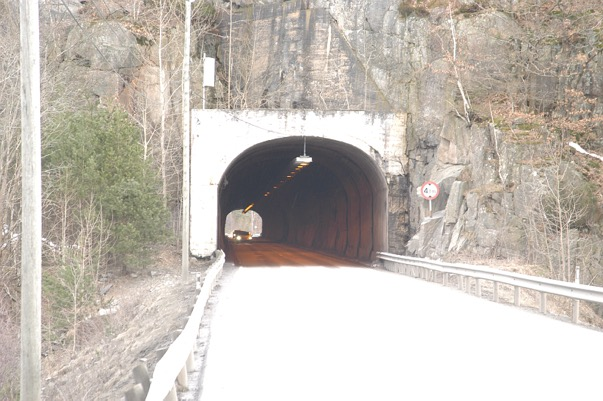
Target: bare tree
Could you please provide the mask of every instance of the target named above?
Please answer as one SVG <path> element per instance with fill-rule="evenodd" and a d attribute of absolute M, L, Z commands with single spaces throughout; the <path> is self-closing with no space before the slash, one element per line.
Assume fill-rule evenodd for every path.
<path fill-rule="evenodd" d="M 457 116 L 463 119 L 468 126 L 472 126 L 472 115 L 473 113 L 469 96 L 464 87 L 463 82 L 459 68 L 459 62 L 457 36 L 453 14 L 452 2 L 449 2 L 448 9 L 448 22 L 450 29 L 450 35 L 452 43 L 452 50 L 448 57 L 456 84 L 459 93 L 462 99 L 463 109 L 462 115 L 457 109 L 456 112 Z"/>
<path fill-rule="evenodd" d="M 0 398 L 12 399 L 18 397 L 19 387 L 19 342 L 18 338 L 20 294 L 19 280 L 20 254 L 20 195 L 21 191 L 20 144 L 19 29 L 19 17 L 18 4 L 3 0 L 0 3 L 0 84 L 0 125 L 2 129 L 0 133 L 0 328 L 0 340 L 3 344 L 0 353 Z"/>
<path fill-rule="evenodd" d="M 541 165 L 544 161 L 547 165 L 535 170 L 535 177 L 529 185 L 528 213 L 526 217 L 526 236 L 531 254 L 534 262 L 545 262 L 551 275 L 556 278 L 567 281 L 573 280 L 577 263 L 588 266 L 588 257 L 593 251 L 593 244 L 584 233 L 589 231 L 587 217 L 592 216 L 596 208 L 596 202 L 592 188 L 564 157 L 568 150 L 562 147 L 551 145 L 543 147 L 544 151 L 534 158 L 534 165 Z"/>

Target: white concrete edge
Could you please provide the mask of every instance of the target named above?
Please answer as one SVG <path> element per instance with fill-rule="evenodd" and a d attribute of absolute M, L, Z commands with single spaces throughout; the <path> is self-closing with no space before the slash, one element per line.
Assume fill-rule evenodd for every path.
<path fill-rule="evenodd" d="M 189 356 L 193 351 L 201 322 L 207 302 L 222 272 L 225 259 L 224 253 L 218 249 L 216 261 L 209 267 L 195 305 L 185 327 L 182 332 L 170 346 L 164 355 L 157 363 L 154 370 L 149 391 L 146 398 L 147 401 L 163 401 L 168 395 L 174 386 L 177 377 L 184 367 Z"/>

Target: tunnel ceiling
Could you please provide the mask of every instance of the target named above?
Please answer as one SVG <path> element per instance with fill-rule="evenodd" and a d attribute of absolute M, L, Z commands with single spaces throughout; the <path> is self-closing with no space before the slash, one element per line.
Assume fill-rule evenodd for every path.
<path fill-rule="evenodd" d="M 220 197 L 222 209 L 226 214 L 232 210 L 243 209 L 252 202 L 264 201 L 264 193 L 272 189 L 272 185 L 279 182 L 283 175 L 290 170 L 292 160 L 304 153 L 304 143 L 302 137 L 294 137 L 285 139 L 271 141 L 251 147 L 231 164 L 222 180 Z M 352 173 L 351 166 L 356 166 L 364 171 L 374 169 L 374 166 L 367 166 L 367 160 L 356 160 L 360 151 L 347 144 L 321 138 L 306 138 L 306 154 L 314 159 L 312 164 L 288 184 L 282 187 L 283 191 L 303 190 L 302 184 L 317 188 L 330 184 L 335 172 L 343 171 L 347 175 Z M 305 179 L 310 175 L 314 177 L 312 181 Z"/>
<path fill-rule="evenodd" d="M 285 242 L 311 247 L 318 247 L 336 254 L 362 259 L 360 252 L 368 259 L 367 253 L 375 252 L 376 243 L 379 248 L 385 247 L 383 235 L 373 235 L 375 223 L 380 233 L 387 223 L 386 185 L 382 174 L 372 159 L 355 147 L 341 142 L 314 137 L 306 137 L 306 153 L 314 161 L 277 190 L 272 190 L 290 170 L 294 159 L 304 153 L 304 141 L 302 137 L 291 137 L 261 143 L 248 149 L 231 163 L 221 180 L 219 198 L 220 222 L 219 226 L 222 231 L 226 215 L 233 210 L 243 209 L 254 202 L 253 210 L 261 214 L 264 224 L 264 234 Z M 268 191 L 273 191 L 268 198 L 263 195 Z"/>

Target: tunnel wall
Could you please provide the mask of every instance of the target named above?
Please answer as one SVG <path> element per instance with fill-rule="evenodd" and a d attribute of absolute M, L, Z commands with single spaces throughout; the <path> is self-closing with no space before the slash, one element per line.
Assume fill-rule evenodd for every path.
<path fill-rule="evenodd" d="M 281 203 L 292 206 L 279 218 L 270 220 L 274 222 L 274 229 L 267 230 L 267 236 L 273 239 L 307 248 L 319 250 L 353 259 L 372 260 L 376 251 L 385 249 L 375 249 L 383 244 L 384 236 L 375 237 L 373 232 L 378 232 L 380 226 L 385 230 L 381 216 L 387 219 L 386 206 L 386 199 L 381 199 L 382 210 L 374 211 L 374 204 L 379 197 L 384 197 L 387 192 L 383 190 L 384 183 L 374 177 L 371 183 L 363 174 L 340 178 L 341 186 L 333 186 L 332 190 L 318 196 L 312 192 L 300 197 L 298 193 L 296 199 L 284 199 Z M 296 207 L 296 204 L 303 204 L 303 207 Z M 285 226 L 280 231 L 278 226 Z"/>
<path fill-rule="evenodd" d="M 408 162 L 405 155 L 406 114 L 402 114 L 355 111 L 265 110 L 229 110 L 207 109 L 191 111 L 191 140 L 190 241 L 191 255 L 199 257 L 209 256 L 217 249 L 219 236 L 223 235 L 223 226 L 220 222 L 218 202 L 219 186 L 226 171 L 231 163 L 248 148 L 273 139 L 304 136 L 325 138 L 350 145 L 362 152 L 380 170 L 383 177 L 403 175 Z M 387 237 L 387 218 L 380 228 L 384 233 L 371 233 L 367 217 L 361 219 L 358 227 L 335 225 L 329 229 L 336 234 L 335 246 L 337 250 L 345 249 L 345 256 L 365 255 L 371 252 L 368 240 L 360 248 L 361 239 L 371 234 L 373 239 Z M 349 198 L 345 217 L 348 221 L 360 216 L 372 215 L 376 206 L 367 206 L 362 211 L 358 200 L 362 193 Z M 311 233 L 311 229 L 302 230 L 296 228 L 294 233 L 289 225 L 286 235 L 288 241 L 293 234 L 297 240 L 305 244 L 318 242 L 319 238 Z M 353 186 L 349 186 L 348 195 L 354 191 Z M 344 215 L 338 215 L 336 219 L 343 219 Z"/>

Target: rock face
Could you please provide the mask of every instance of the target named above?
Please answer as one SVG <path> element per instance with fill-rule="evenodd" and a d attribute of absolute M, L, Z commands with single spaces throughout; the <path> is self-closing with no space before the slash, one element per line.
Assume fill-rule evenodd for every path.
<path fill-rule="evenodd" d="M 501 133 L 486 125 L 470 127 L 454 114 L 458 104 L 455 83 L 450 80 L 449 50 L 442 43 L 448 29 L 446 10 L 437 10 L 428 18 L 399 18 L 398 1 L 350 2 L 336 1 L 308 3 L 301 1 L 293 1 L 256 6 L 246 13 L 238 13 L 235 19 L 240 27 L 237 37 L 247 37 L 241 31 L 274 39 L 254 41 L 254 52 L 261 55 L 261 62 L 239 64 L 240 77 L 252 75 L 262 83 L 246 93 L 245 101 L 256 99 L 256 107 L 287 108 L 391 110 L 407 112 L 408 116 L 407 153 L 410 162 L 403 166 L 404 175 L 388 178 L 391 200 L 389 226 L 390 252 L 408 252 L 424 256 L 439 256 L 449 251 L 461 251 L 471 247 L 473 252 L 490 255 L 502 252 L 498 239 L 507 216 L 514 213 L 497 208 L 484 208 L 483 199 L 464 192 L 473 187 L 494 186 L 499 180 L 499 161 L 495 141 Z M 457 28 L 467 54 L 504 51 L 504 39 L 518 29 L 510 17 L 494 12 L 458 22 Z M 434 180 L 441 186 L 441 194 L 432 204 L 436 213 L 426 222 L 426 202 L 415 193 L 425 180 Z M 243 41 L 234 46 L 233 57 L 251 61 L 251 54 L 243 50 L 250 46 Z M 480 83 L 478 78 L 466 81 L 466 90 L 471 90 Z M 493 60 L 485 69 L 505 68 Z M 227 59 L 226 46 L 222 46 L 218 58 Z M 408 243 L 409 237 L 415 233 L 417 237 Z M 507 171 L 507 180 L 514 180 Z M 519 244 L 509 244 L 511 250 Z"/>
<path fill-rule="evenodd" d="M 399 0 L 350 1 L 346 0 L 291 0 L 258 2 L 233 1 L 233 42 L 223 41 L 207 48 L 217 58 L 219 81 L 209 100 L 213 107 L 391 111 L 407 114 L 406 151 L 401 175 L 387 177 L 390 195 L 390 250 L 440 258 L 448 252 L 468 252 L 482 256 L 501 257 L 523 256 L 527 251 L 526 231 L 531 220 L 530 210 L 536 200 L 527 195 L 546 175 L 533 159 L 542 150 L 539 143 L 519 141 L 497 125 L 486 104 L 477 104 L 467 112 L 462 94 L 470 93 L 474 98 L 487 99 L 490 93 L 510 93 L 522 80 L 511 64 L 523 51 L 518 43 L 521 28 L 509 14 L 494 10 L 452 14 L 444 7 L 430 9 L 427 15 L 418 13 L 401 16 Z M 154 63 L 144 61 L 140 54 L 149 54 L 149 49 L 119 22 L 109 21 L 88 26 L 86 36 L 94 39 L 85 42 L 81 30 L 73 29 L 66 39 L 65 60 L 97 97 L 122 96 L 134 82 L 152 82 L 147 76 L 157 76 Z M 603 55 L 594 53 L 582 75 L 582 89 L 592 100 L 594 114 L 603 114 Z M 416 193 L 426 179 L 437 182 L 441 189 L 439 197 L 432 202 L 433 214 L 427 217 L 428 204 Z M 536 77 L 529 82 L 533 97 L 555 85 L 549 77 Z M 560 50 L 553 44 L 544 46 L 539 55 L 551 58 Z M 229 14 L 225 11 L 220 28 L 227 38 Z M 147 91 L 147 100 L 156 97 L 158 82 L 154 82 Z M 580 187 L 585 179 L 576 173 L 574 177 Z M 555 99 L 539 100 L 544 107 Z M 95 48 L 107 49 L 101 58 Z M 200 65 L 198 53 L 192 67 Z M 230 88 L 226 85 L 228 76 L 232 76 Z M 226 3 L 219 1 L 214 6 L 223 7 Z"/>
<path fill-rule="evenodd" d="M 219 48 L 217 56 L 224 65 L 228 64 L 229 54 L 233 62 L 232 77 L 238 93 L 232 95 L 230 102 L 234 107 L 298 109 L 390 111 L 391 106 L 380 88 L 372 82 L 372 78 L 336 23 L 327 8 L 308 8 L 305 1 L 297 0 L 246 8 L 233 14 L 233 37 L 240 38 L 230 43 L 223 43 Z M 220 100 L 228 104 L 223 91 Z M 223 27 L 225 35 L 228 27 Z"/>
<path fill-rule="evenodd" d="M 66 46 L 68 60 L 76 61 L 81 65 L 87 66 L 94 71 L 98 70 L 103 71 L 117 71 L 139 67 L 142 63 L 142 59 L 138 53 L 137 43 L 134 35 L 117 22 L 113 21 L 96 23 L 85 30 L 77 29 L 72 29 L 68 36 Z"/>

